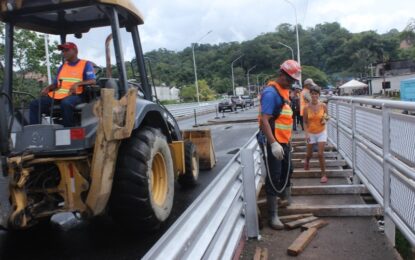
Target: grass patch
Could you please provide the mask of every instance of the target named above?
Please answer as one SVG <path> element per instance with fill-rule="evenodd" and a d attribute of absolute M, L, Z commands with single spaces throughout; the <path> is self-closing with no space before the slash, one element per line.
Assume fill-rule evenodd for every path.
<path fill-rule="evenodd" d="M 403 235 L 397 228 L 396 231 L 396 235 L 395 239 L 396 247 L 397 251 L 400 253 L 401 257 L 405 260 L 412 260 L 412 249 L 410 244 Z"/>
<path fill-rule="evenodd" d="M 159 102 L 163 105 L 166 105 L 179 104 L 180 102 L 176 100 L 163 100 Z"/>

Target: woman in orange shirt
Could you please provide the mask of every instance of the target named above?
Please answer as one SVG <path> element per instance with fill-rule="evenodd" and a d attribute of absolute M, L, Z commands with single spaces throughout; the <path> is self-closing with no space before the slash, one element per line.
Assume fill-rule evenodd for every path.
<path fill-rule="evenodd" d="M 309 163 L 312 156 L 313 145 L 317 143 L 318 145 L 318 155 L 321 171 L 321 178 L 320 182 L 325 184 L 328 180 L 325 170 L 325 165 L 324 150 L 327 139 L 326 120 L 328 119 L 327 112 L 327 108 L 325 104 L 319 101 L 320 93 L 320 88 L 317 86 L 310 87 L 311 101 L 304 110 L 304 122 L 306 130 L 307 150 L 305 163 L 304 168 L 305 170 L 309 170 Z"/>

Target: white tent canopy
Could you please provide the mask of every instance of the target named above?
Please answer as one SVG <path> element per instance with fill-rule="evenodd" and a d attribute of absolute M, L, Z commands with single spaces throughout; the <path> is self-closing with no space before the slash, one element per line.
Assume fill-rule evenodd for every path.
<path fill-rule="evenodd" d="M 368 85 L 359 81 L 352 79 L 354 80 L 351 80 L 344 84 L 339 87 L 341 89 L 355 89 L 368 87 Z"/>
<path fill-rule="evenodd" d="M 353 79 L 344 84 L 339 87 L 342 91 L 342 93 L 347 94 L 351 94 L 355 91 L 354 90 L 366 88 L 368 87 L 368 85 L 359 81 Z"/>

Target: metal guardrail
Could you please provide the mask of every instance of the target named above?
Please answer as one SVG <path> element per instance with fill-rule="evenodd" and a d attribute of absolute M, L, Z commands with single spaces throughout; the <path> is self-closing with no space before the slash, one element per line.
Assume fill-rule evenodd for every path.
<path fill-rule="evenodd" d="M 248 237 L 258 237 L 258 221 L 257 216 L 256 193 L 261 184 L 261 157 L 255 134 L 230 161 L 210 184 L 187 209 L 142 259 L 160 260 L 171 259 L 232 259 L 240 240 L 244 234 Z"/>
<path fill-rule="evenodd" d="M 210 102 L 204 102 L 199 104 L 195 103 L 180 104 L 174 105 L 167 105 L 165 106 L 176 119 L 177 119 L 194 116 L 193 115 L 196 110 L 196 114 L 203 114 L 216 111 L 219 101 L 212 101 Z"/>
<path fill-rule="evenodd" d="M 415 102 L 394 101 L 374 99 L 345 97 L 331 97 L 328 104 L 328 111 L 331 118 L 328 123 L 328 140 L 339 152 L 353 169 L 358 178 L 353 178 L 364 183 L 373 196 L 384 209 L 385 215 L 385 234 L 394 242 L 395 224 L 412 245 L 415 246 L 415 116 L 402 114 L 402 110 L 407 111 L 415 111 Z"/>

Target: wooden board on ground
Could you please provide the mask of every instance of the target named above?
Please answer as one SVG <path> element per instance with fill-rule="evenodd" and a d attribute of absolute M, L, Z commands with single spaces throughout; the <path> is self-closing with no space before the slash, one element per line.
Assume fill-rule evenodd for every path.
<path fill-rule="evenodd" d="M 289 229 L 293 229 L 301 226 L 307 223 L 312 222 L 318 219 L 318 218 L 314 216 L 309 216 L 311 217 L 308 217 L 300 219 L 290 222 L 285 223 L 285 227 Z"/>
<path fill-rule="evenodd" d="M 318 219 L 318 220 L 311 222 L 308 223 L 301 226 L 301 230 L 306 230 L 312 228 L 320 229 L 321 228 L 329 224 L 328 223 L 328 222 L 322 219 Z"/>
<path fill-rule="evenodd" d="M 294 186 L 292 189 L 292 195 L 329 195 L 350 194 L 360 194 L 367 193 L 369 192 L 365 185 L 353 185 L 347 184 L 345 185 L 320 185 L 298 186 Z"/>
<path fill-rule="evenodd" d="M 284 223 L 290 222 L 300 219 L 302 219 L 307 217 L 314 216 L 310 213 L 306 213 L 304 214 L 300 214 L 290 215 L 282 216 L 280 217 L 280 221 Z"/>
<path fill-rule="evenodd" d="M 256 247 L 256 249 L 255 254 L 253 259 L 256 260 L 267 260 L 268 258 L 268 250 L 269 249 L 265 248 Z"/>
<path fill-rule="evenodd" d="M 321 170 L 318 168 L 313 168 L 309 170 L 299 169 L 295 169 L 293 173 L 292 178 L 321 178 Z M 340 178 L 353 176 L 353 172 L 352 169 L 327 169 L 326 172 L 328 178 Z"/>
<path fill-rule="evenodd" d="M 292 204 L 286 208 L 281 209 L 279 213 L 282 215 L 299 214 L 307 213 L 311 213 L 315 216 L 322 216 L 320 217 L 329 216 L 340 216 L 338 217 L 351 216 L 355 217 L 358 216 L 379 216 L 383 214 L 383 208 L 378 204 L 361 204 L 339 205 L 312 205 L 296 204 Z"/>
<path fill-rule="evenodd" d="M 300 254 L 317 234 L 317 229 L 315 228 L 311 228 L 301 233 L 297 238 L 289 247 L 287 250 L 288 255 L 292 256 L 296 256 Z"/>
<path fill-rule="evenodd" d="M 292 158 L 295 159 L 304 159 L 306 156 L 306 152 L 296 152 L 292 154 Z M 324 155 L 326 159 L 329 158 L 336 158 L 338 157 L 338 153 L 336 152 L 325 152 Z M 314 152 L 312 158 L 318 158 L 318 153 Z"/>
<path fill-rule="evenodd" d="M 327 160 L 325 161 L 326 165 L 326 167 L 334 167 L 341 166 L 339 167 L 347 166 L 347 164 L 345 160 L 340 160 L 336 159 L 338 160 Z M 295 161 L 294 160 L 293 165 L 296 168 L 300 168 L 304 167 L 304 162 L 300 161 Z M 312 160 L 309 165 L 310 165 L 311 168 L 316 168 L 320 166 L 318 161 L 314 161 Z"/>

